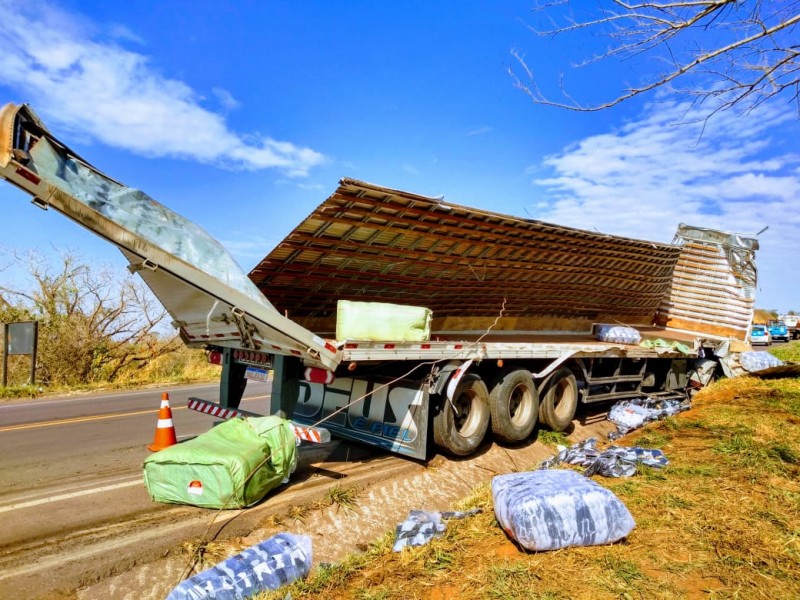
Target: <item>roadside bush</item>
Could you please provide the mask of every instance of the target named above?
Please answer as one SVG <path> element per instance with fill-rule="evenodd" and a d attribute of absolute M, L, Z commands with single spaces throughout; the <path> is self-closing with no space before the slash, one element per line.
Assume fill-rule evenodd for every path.
<path fill-rule="evenodd" d="M 120 276 L 107 266 L 86 264 L 72 253 L 61 253 L 55 266 L 39 252 L 32 252 L 21 256 L 14 254 L 11 260 L 28 274 L 28 286 L 0 286 L 0 323 L 37 320 L 39 324 L 36 384 L 53 389 L 83 387 L 109 382 L 185 381 L 192 377 L 207 378 L 212 376 L 202 351 L 189 350 L 164 326 L 168 315 L 143 283 L 133 275 Z M 30 356 L 9 357 L 8 387 L 27 384 L 30 370 Z"/>

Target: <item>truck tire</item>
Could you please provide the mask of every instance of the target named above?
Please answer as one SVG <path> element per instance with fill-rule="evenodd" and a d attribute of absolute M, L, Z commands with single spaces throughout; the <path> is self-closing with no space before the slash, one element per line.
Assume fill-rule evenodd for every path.
<path fill-rule="evenodd" d="M 491 412 L 491 424 L 493 432 L 498 439 L 511 443 L 523 441 L 529 437 L 538 421 L 539 403 L 539 397 L 530 372 L 524 369 L 506 371 L 493 385 L 489 397 L 489 404 Z"/>
<path fill-rule="evenodd" d="M 578 389 L 576 377 L 569 368 L 563 367 L 553 373 L 546 382 L 542 391 L 540 407 L 540 419 L 554 431 L 561 432 L 567 429 L 573 420 L 577 408 L 578 398 Z"/>
<path fill-rule="evenodd" d="M 489 395 L 485 384 L 477 375 L 467 374 L 460 381 L 454 393 L 452 405 L 443 394 L 438 412 L 433 419 L 433 431 L 435 444 L 455 456 L 466 456 L 475 451 L 484 439 L 490 421 Z"/>

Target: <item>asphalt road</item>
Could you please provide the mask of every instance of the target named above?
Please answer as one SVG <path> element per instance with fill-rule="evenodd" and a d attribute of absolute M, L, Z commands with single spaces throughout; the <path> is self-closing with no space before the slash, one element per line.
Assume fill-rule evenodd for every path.
<path fill-rule="evenodd" d="M 56 485 L 75 487 L 85 480 L 113 477 L 122 479 L 139 473 L 142 462 L 150 453 L 145 447 L 153 442 L 162 390 L 154 388 L 150 390 L 89 395 L 69 398 L 48 398 L 0 403 L 0 455 L 4 458 L 0 477 L 0 512 L 7 506 L 9 496 L 33 496 L 42 488 L 50 490 Z M 211 428 L 214 418 L 186 409 L 188 397 L 192 396 L 218 401 L 218 389 L 216 385 L 169 387 L 170 404 L 179 441 L 197 435 Z M 268 413 L 269 384 L 250 382 L 242 407 L 255 412 Z M 0 545 L 4 533 L 0 531 Z"/>
<path fill-rule="evenodd" d="M 91 534 L 116 523 L 133 523 L 158 519 L 159 513 L 174 512 L 180 509 L 152 503 L 142 482 L 142 462 L 150 453 L 146 448 L 153 440 L 163 388 L 148 390 L 58 398 L 0 402 L 0 597 L 4 597 L 10 574 L 28 572 L 25 562 L 46 564 L 48 551 L 68 538 L 97 537 Z M 178 440 L 198 435 L 211 427 L 215 418 L 186 409 L 188 396 L 218 401 L 218 385 L 169 387 L 170 403 Z M 270 385 L 250 382 L 241 407 L 253 412 L 268 413 Z"/>
<path fill-rule="evenodd" d="M 142 462 L 150 453 L 146 448 L 154 439 L 162 391 L 168 391 L 178 441 L 199 435 L 212 427 L 216 418 L 187 409 L 189 396 L 218 402 L 217 384 L 173 387 L 69 397 L 6 401 L 0 404 L 0 598 L 75 598 L 75 591 L 107 579 L 175 551 L 186 540 L 208 539 L 222 532 L 225 536 L 247 535 L 264 517 L 284 513 L 294 504 L 307 504 L 323 497 L 328 488 L 345 476 L 353 485 L 367 485 L 373 481 L 384 481 L 413 470 L 424 470 L 423 465 L 370 449 L 337 441 L 303 448 L 290 484 L 261 504 L 246 510 L 211 511 L 190 506 L 154 503 L 143 485 Z M 270 385 L 250 381 L 240 408 L 260 414 L 268 414 Z"/>

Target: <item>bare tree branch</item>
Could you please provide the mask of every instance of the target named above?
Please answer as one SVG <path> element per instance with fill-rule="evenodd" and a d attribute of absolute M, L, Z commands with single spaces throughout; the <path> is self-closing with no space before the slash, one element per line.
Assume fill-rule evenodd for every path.
<path fill-rule="evenodd" d="M 639 56 L 651 56 L 664 66 L 642 83 L 628 87 L 607 101 L 587 103 L 573 99 L 560 81 L 561 101 L 545 94 L 522 53 L 512 50 L 513 63 L 508 70 L 515 86 L 525 92 L 537 104 L 584 112 L 605 110 L 638 96 L 686 80 L 690 86 L 674 92 L 694 97 L 698 100 L 715 99 L 718 103 L 711 111 L 738 106 L 748 111 L 780 95 L 787 95 L 796 105 L 800 94 L 800 47 L 795 32 L 800 21 L 800 2 L 787 0 L 766 2 L 762 0 L 678 0 L 670 2 L 627 2 L 620 0 L 600 0 L 595 11 L 582 19 L 576 19 L 570 14 L 563 15 L 565 7 L 572 8 L 568 1 L 539 3 L 534 10 L 549 17 L 556 24 L 551 28 L 540 30 L 531 28 L 538 36 L 551 37 L 591 30 L 605 34 L 612 44 L 604 53 L 592 57 L 577 66 L 582 67 L 609 59 L 625 60 Z"/>
<path fill-rule="evenodd" d="M 131 275 L 122 280 L 103 270 L 98 271 L 83 263 L 72 252 L 62 252 L 58 265 L 54 269 L 40 253 L 32 252 L 22 256 L 15 254 L 13 259 L 29 273 L 32 284 L 28 290 L 0 285 L 0 317 L 13 319 L 25 316 L 40 321 L 39 368 L 40 379 L 45 383 L 69 384 L 86 383 L 98 379 L 111 380 L 130 364 L 149 361 L 163 354 L 174 352 L 177 346 L 174 339 L 165 340 L 155 333 L 167 314 L 140 282 Z"/>

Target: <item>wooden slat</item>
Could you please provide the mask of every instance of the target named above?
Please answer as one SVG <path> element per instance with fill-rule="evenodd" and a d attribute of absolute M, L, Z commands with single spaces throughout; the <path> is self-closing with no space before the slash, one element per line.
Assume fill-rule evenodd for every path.
<path fill-rule="evenodd" d="M 544 315 L 590 319 L 604 314 L 623 314 L 651 320 L 671 284 L 673 271 L 680 255 L 680 247 L 606 235 L 472 209 L 426 197 L 345 179 L 337 190 L 251 271 L 250 276 L 280 312 L 287 311 L 294 319 L 333 317 L 338 299 L 353 299 L 428 306 L 437 318 L 497 315 L 505 298 L 507 315 L 532 318 Z"/>

